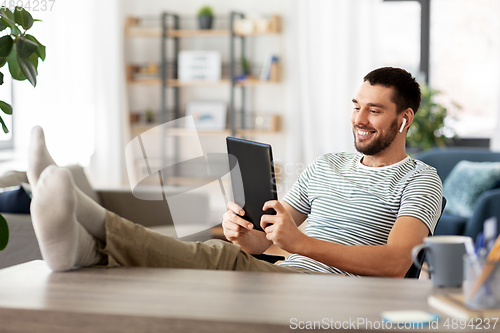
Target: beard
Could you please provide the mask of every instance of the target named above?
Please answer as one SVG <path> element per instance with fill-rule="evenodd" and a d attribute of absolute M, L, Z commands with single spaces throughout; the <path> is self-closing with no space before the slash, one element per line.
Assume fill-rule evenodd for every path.
<path fill-rule="evenodd" d="M 398 124 L 396 118 L 391 125 L 387 134 L 378 138 L 372 140 L 372 142 L 364 146 L 358 143 L 356 135 L 356 129 L 353 129 L 355 147 L 357 151 L 366 155 L 375 155 L 379 153 L 391 145 L 396 136 L 398 132 Z"/>

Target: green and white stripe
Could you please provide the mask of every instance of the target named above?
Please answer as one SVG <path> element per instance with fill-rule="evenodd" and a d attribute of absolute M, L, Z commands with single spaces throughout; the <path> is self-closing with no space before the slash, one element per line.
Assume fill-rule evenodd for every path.
<path fill-rule="evenodd" d="M 435 169 L 417 160 L 407 157 L 398 163 L 383 167 L 368 167 L 361 164 L 362 154 L 356 153 L 323 154 L 305 169 L 290 191 L 283 199 L 299 212 L 308 215 L 305 233 L 311 237 L 344 245 L 381 245 L 386 244 L 389 233 L 398 217 L 403 216 L 415 217 L 424 223 L 432 234 L 441 212 L 442 185 Z M 313 271 L 353 275 L 301 255 L 291 254 L 281 265 L 295 266 Z"/>

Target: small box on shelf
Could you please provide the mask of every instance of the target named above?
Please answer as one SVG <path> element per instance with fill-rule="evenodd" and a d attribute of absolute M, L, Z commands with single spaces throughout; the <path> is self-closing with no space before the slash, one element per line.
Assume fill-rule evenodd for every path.
<path fill-rule="evenodd" d="M 159 67 L 157 63 L 151 63 L 144 64 L 128 64 L 126 67 L 126 77 L 128 83 L 134 83 L 155 84 L 160 83 L 160 78 Z"/>
<path fill-rule="evenodd" d="M 178 75 L 179 81 L 193 81 L 200 80 L 217 81 L 221 80 L 221 56 L 220 52 L 214 51 L 181 51 L 179 54 L 179 62 Z"/>
<path fill-rule="evenodd" d="M 245 35 L 264 34 L 270 34 L 279 33 L 281 28 L 281 21 L 280 16 L 276 15 L 271 15 L 266 18 L 248 18 L 236 19 L 233 24 L 233 30 L 235 34 L 245 36 Z"/>

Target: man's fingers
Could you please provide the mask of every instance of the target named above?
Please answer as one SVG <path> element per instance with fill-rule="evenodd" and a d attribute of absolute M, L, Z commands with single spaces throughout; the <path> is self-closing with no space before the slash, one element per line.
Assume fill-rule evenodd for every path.
<path fill-rule="evenodd" d="M 223 225 L 225 229 L 237 232 L 248 231 L 248 229 L 240 226 L 240 225 L 237 224 L 227 220 L 223 222 Z"/>
<path fill-rule="evenodd" d="M 233 202 L 228 202 L 227 207 L 228 210 L 232 211 L 241 216 L 243 216 L 245 213 L 245 211 L 235 203 Z"/>
<path fill-rule="evenodd" d="M 281 204 L 279 201 L 275 200 L 266 201 L 263 207 L 263 211 L 265 211 L 272 208 L 273 209 L 278 213 L 276 214 L 283 214 L 287 213 L 286 209 Z"/>
<path fill-rule="evenodd" d="M 264 230 L 268 227 L 274 224 L 276 216 L 270 215 L 263 215 L 261 218 L 260 225 L 263 230 Z"/>
<path fill-rule="evenodd" d="M 229 211 L 225 214 L 227 214 L 228 218 L 227 220 L 244 228 L 249 230 L 253 229 L 253 224 L 249 222 L 237 215 L 232 211 Z"/>
<path fill-rule="evenodd" d="M 236 240 L 237 240 L 243 236 L 242 234 L 231 230 L 226 230 L 228 229 L 224 230 L 224 234 L 227 239 L 231 241 Z"/>

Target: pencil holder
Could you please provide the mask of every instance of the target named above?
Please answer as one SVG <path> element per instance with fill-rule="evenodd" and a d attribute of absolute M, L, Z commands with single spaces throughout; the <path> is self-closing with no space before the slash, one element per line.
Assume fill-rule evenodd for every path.
<path fill-rule="evenodd" d="M 479 259 L 475 260 L 470 258 L 466 255 L 464 258 L 464 279 L 463 289 L 465 304 L 468 308 L 473 309 L 500 308 L 500 261 L 487 261 L 483 259 Z"/>

